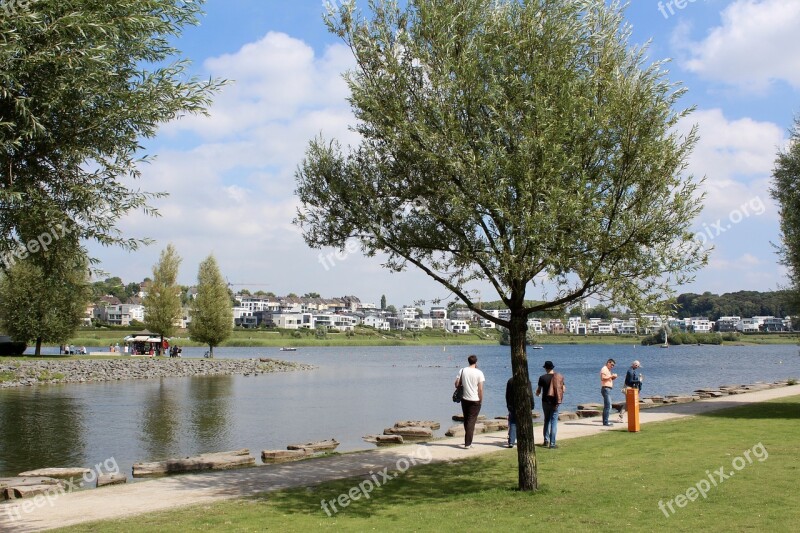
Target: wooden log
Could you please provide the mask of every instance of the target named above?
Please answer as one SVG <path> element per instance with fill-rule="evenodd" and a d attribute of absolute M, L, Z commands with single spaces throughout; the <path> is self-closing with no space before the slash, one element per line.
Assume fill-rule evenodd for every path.
<path fill-rule="evenodd" d="M 91 470 L 87 468 L 44 468 L 40 469 L 28 471 L 18 474 L 21 477 L 28 477 L 32 476 L 41 477 L 46 477 L 64 479 L 69 479 L 77 477 L 82 477 L 86 474 L 91 473 Z"/>
<path fill-rule="evenodd" d="M 333 438 L 327 440 L 317 441 L 299 444 L 291 444 L 287 446 L 287 450 L 298 450 L 321 451 L 326 451 L 335 449 L 340 443 Z"/>
<path fill-rule="evenodd" d="M 400 435 L 407 438 L 431 438 L 433 435 L 433 430 L 426 427 L 396 427 L 386 428 L 383 433 L 385 435 Z"/>
<path fill-rule="evenodd" d="M 275 463 L 299 460 L 316 454 L 313 450 L 303 449 L 298 450 L 262 450 L 261 455 L 262 461 L 265 463 Z"/>
<path fill-rule="evenodd" d="M 255 459 L 250 454 L 249 449 L 242 449 L 233 451 L 210 453 L 192 457 L 170 459 L 162 461 L 133 464 L 133 476 L 137 477 L 194 471 L 226 469 L 244 466 L 251 466 L 255 464 Z"/>
<path fill-rule="evenodd" d="M 127 483 L 127 476 L 122 473 L 112 473 L 108 474 L 102 474 L 98 476 L 96 486 L 98 488 L 103 486 L 121 484 Z"/>

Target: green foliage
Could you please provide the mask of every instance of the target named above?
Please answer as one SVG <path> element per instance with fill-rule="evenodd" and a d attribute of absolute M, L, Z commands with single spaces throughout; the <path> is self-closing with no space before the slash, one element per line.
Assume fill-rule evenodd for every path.
<path fill-rule="evenodd" d="M 155 136 L 160 125 L 188 113 L 203 113 L 221 84 L 214 80 L 199 80 L 187 77 L 187 62 L 176 58 L 178 52 L 172 45 L 186 25 L 196 25 L 202 1 L 164 0 L 116 0 L 110 3 L 93 0 L 37 0 L 28 2 L 11 16 L 0 16 L 0 183 L 0 254 L 12 248 L 32 214 L 42 232 L 68 220 L 68 231 L 82 239 L 92 239 L 104 244 L 135 248 L 143 241 L 123 238 L 115 224 L 130 211 L 155 212 L 148 201 L 163 194 L 144 192 L 130 185 L 130 179 L 139 177 L 141 139 Z"/>
<path fill-rule="evenodd" d="M 677 314 L 678 318 L 697 317 L 706 317 L 713 321 L 722 316 L 738 316 L 742 317 L 763 316 L 769 316 L 784 317 L 797 310 L 792 301 L 792 294 L 790 290 L 764 292 L 752 291 L 742 291 L 718 295 L 706 292 L 701 295 L 690 293 L 681 294 L 677 298 Z"/>
<path fill-rule="evenodd" d="M 197 294 L 191 304 L 191 321 L 189 325 L 189 332 L 192 340 L 208 344 L 212 358 L 214 347 L 219 345 L 231 335 L 233 328 L 233 316 L 227 284 L 220 272 L 215 258 L 211 255 L 199 265 Z"/>
<path fill-rule="evenodd" d="M 328 335 L 327 327 L 323 326 L 318 326 L 315 330 L 315 337 L 318 339 L 326 339 Z"/>
<path fill-rule="evenodd" d="M 645 50 L 631 47 L 620 4 L 596 0 L 464 0 L 457 2 L 430 0 L 372 0 L 370 18 L 357 12 L 355 1 L 332 6 L 326 18 L 329 30 L 343 39 L 355 56 L 356 68 L 346 75 L 360 145 L 344 150 L 339 142 L 318 138 L 311 141 L 296 175 L 300 209 L 296 220 L 309 246 L 345 248 L 355 238 L 367 256 L 381 255 L 386 267 L 399 272 L 413 264 L 483 317 L 510 330 L 512 372 L 516 382 L 520 443 L 520 489 L 536 489 L 531 424 L 523 406 L 530 404 L 529 377 L 524 351 L 525 320 L 532 313 L 558 308 L 596 293 L 636 310 L 647 309 L 706 262 L 707 254 L 694 240 L 690 224 L 701 208 L 696 182 L 684 172 L 697 132 L 682 137 L 675 126 L 690 113 L 675 109 L 685 91 L 670 81 L 661 63 L 646 65 Z M 469 285 L 477 280 L 491 285 L 510 311 L 510 319 L 498 319 L 481 310 Z M 526 292 L 546 282 L 551 299 L 526 307 Z"/>
<path fill-rule="evenodd" d="M 786 150 L 778 153 L 773 172 L 773 185 L 770 190 L 771 196 L 779 203 L 780 213 L 782 245 L 779 249 L 782 264 L 787 267 L 793 290 L 793 301 L 796 310 L 800 309 L 800 117 L 797 117 L 790 134 L 790 141 Z"/>
<path fill-rule="evenodd" d="M 691 345 L 697 344 L 718 345 L 722 344 L 723 340 L 727 340 L 731 338 L 731 334 L 726 334 L 727 339 L 718 333 L 694 333 L 672 330 L 668 336 L 668 341 L 670 345 L 682 345 L 686 344 Z M 664 340 L 663 329 L 655 334 L 642 340 L 642 345 L 648 345 L 663 344 Z M 732 340 L 736 339 L 735 333 Z"/>
<path fill-rule="evenodd" d="M 181 316 L 181 310 L 180 288 L 177 284 L 178 271 L 181 260 L 172 244 L 168 244 L 161 253 L 159 261 L 153 268 L 153 279 L 149 286 L 148 291 L 143 301 L 145 308 L 145 318 L 144 322 L 147 329 L 156 334 L 167 337 L 172 335 L 176 328 L 176 322 Z"/>
<path fill-rule="evenodd" d="M 41 344 L 45 342 L 62 343 L 67 341 L 81 323 L 91 295 L 88 279 L 88 262 L 79 248 L 69 251 L 60 246 L 60 252 L 51 256 L 43 252 L 17 262 L 0 276 L 0 328 L 17 341 L 36 341 L 36 355 L 40 354 Z"/>

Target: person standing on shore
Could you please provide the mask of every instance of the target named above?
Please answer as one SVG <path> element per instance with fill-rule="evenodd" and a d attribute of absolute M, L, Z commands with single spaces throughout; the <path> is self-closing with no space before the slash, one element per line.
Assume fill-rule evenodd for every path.
<path fill-rule="evenodd" d="M 606 364 L 602 367 L 600 372 L 601 388 L 601 394 L 603 398 L 603 408 L 602 421 L 604 426 L 610 426 L 613 424 L 609 421 L 609 417 L 611 406 L 611 393 L 613 389 L 613 380 L 619 376 L 615 373 L 611 373 L 616 364 L 614 359 L 608 359 Z"/>
<path fill-rule="evenodd" d="M 505 398 L 508 412 L 509 433 L 508 431 L 508 447 L 513 448 L 516 443 L 517 426 L 514 412 L 515 410 L 514 406 L 515 406 L 513 395 L 513 376 L 507 382 Z M 534 401 L 534 395 L 531 393 L 531 410 L 535 408 Z"/>
<path fill-rule="evenodd" d="M 557 448 L 556 439 L 557 432 L 558 412 L 559 407 L 563 400 L 563 395 L 565 391 L 565 385 L 563 375 L 554 372 L 554 366 L 553 362 L 548 360 L 544 363 L 543 367 L 547 373 L 540 376 L 538 382 L 537 389 L 535 394 L 542 397 L 542 409 L 544 417 L 543 434 L 544 432 L 544 447 Z"/>
<path fill-rule="evenodd" d="M 484 387 L 485 377 L 482 371 L 476 368 L 478 359 L 476 355 L 471 355 L 467 358 L 469 366 L 462 368 L 457 377 L 455 383 L 456 389 L 459 385 L 463 386 L 463 397 L 461 403 L 464 421 L 465 435 L 464 449 L 471 448 L 476 421 L 481 408 L 484 392 Z"/>
<path fill-rule="evenodd" d="M 641 365 L 639 361 L 635 360 L 627 371 L 625 379 L 625 386 L 635 388 L 640 391 L 642 387 L 643 377 L 639 371 Z"/>

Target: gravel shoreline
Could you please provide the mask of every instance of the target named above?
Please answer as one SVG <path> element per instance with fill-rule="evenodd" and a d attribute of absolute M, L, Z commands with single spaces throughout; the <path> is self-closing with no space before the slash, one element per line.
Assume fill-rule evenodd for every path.
<path fill-rule="evenodd" d="M 268 373 L 312 370 L 313 366 L 305 364 L 269 359 L 161 359 L 128 357 L 119 359 L 101 360 L 36 361 L 0 360 L 0 388 L 7 388 L 48 384 L 86 383 L 171 377 L 216 376 L 225 375 L 258 375 Z"/>

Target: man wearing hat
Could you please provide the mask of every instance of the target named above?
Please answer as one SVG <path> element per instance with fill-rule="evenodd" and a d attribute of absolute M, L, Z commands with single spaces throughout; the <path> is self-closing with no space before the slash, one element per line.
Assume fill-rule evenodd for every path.
<path fill-rule="evenodd" d="M 543 367 L 547 372 L 540 376 L 538 382 L 537 389 L 535 394 L 542 397 L 542 406 L 544 421 L 543 431 L 544 435 L 544 447 L 557 448 L 556 439 L 558 415 L 558 409 L 563 400 L 563 395 L 565 391 L 564 377 L 561 374 L 554 372 L 554 366 L 553 362 L 548 360 L 544 363 Z"/>

